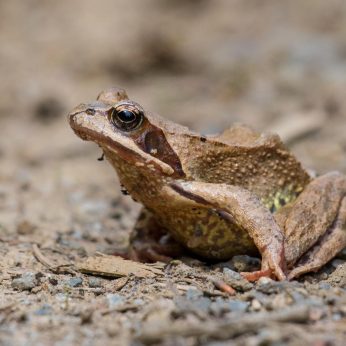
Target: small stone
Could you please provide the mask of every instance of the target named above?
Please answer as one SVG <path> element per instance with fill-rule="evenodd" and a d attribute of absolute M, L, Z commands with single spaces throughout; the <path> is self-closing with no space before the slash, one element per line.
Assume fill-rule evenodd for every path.
<path fill-rule="evenodd" d="M 324 313 L 323 309 L 317 308 L 311 308 L 310 311 L 310 320 L 315 322 L 320 320 L 323 317 Z"/>
<path fill-rule="evenodd" d="M 17 227 L 17 233 L 21 235 L 27 235 L 31 234 L 35 231 L 36 227 L 29 222 L 27 221 L 23 221 L 19 223 Z"/>
<path fill-rule="evenodd" d="M 136 305 L 140 306 L 145 305 L 145 304 L 144 300 L 140 299 L 134 299 L 133 303 Z"/>
<path fill-rule="evenodd" d="M 251 311 L 258 311 L 260 310 L 262 306 L 260 302 L 256 299 L 254 299 L 251 304 L 251 308 L 250 306 Z"/>
<path fill-rule="evenodd" d="M 289 293 L 292 298 L 293 299 L 295 304 L 298 304 L 306 298 L 301 294 L 295 291 L 293 291 Z"/>
<path fill-rule="evenodd" d="M 30 292 L 35 294 L 41 291 L 42 291 L 42 287 L 41 286 L 37 286 L 35 287 L 31 290 L 32 291 Z"/>
<path fill-rule="evenodd" d="M 330 289 L 331 288 L 330 284 L 326 283 L 320 283 L 319 286 L 320 289 L 322 289 L 326 291 Z"/>
<path fill-rule="evenodd" d="M 304 305 L 305 305 L 313 307 L 322 308 L 324 307 L 323 299 L 321 298 L 317 298 L 313 299 L 306 299 L 299 304 Z"/>
<path fill-rule="evenodd" d="M 333 320 L 338 321 L 340 321 L 342 317 L 340 314 L 333 314 L 332 316 Z"/>
<path fill-rule="evenodd" d="M 345 262 L 345 260 L 343 259 L 335 259 L 332 263 L 333 267 L 337 268 L 339 265 L 343 265 Z"/>
<path fill-rule="evenodd" d="M 49 282 L 54 286 L 58 285 L 58 280 L 54 278 L 49 277 Z"/>
<path fill-rule="evenodd" d="M 288 304 L 286 297 L 283 293 L 278 293 L 274 298 L 271 303 L 271 306 L 273 310 L 281 310 L 285 308 Z"/>
<path fill-rule="evenodd" d="M 145 285 L 153 285 L 151 284 L 155 283 L 155 279 L 146 279 L 145 281 Z"/>
<path fill-rule="evenodd" d="M 80 278 L 73 278 L 69 280 L 63 280 L 62 284 L 67 286 L 74 287 L 81 287 L 83 283 L 83 280 Z"/>
<path fill-rule="evenodd" d="M 110 293 L 106 295 L 106 299 L 108 300 L 109 304 L 109 308 L 113 308 L 118 306 L 124 304 L 124 300 L 122 296 L 117 294 Z"/>
<path fill-rule="evenodd" d="M 209 310 L 214 316 L 221 317 L 223 314 L 231 311 L 230 306 L 230 302 L 226 302 L 221 299 L 217 299 L 216 301 L 211 303 Z"/>
<path fill-rule="evenodd" d="M 46 315 L 51 314 L 53 310 L 51 305 L 47 304 L 44 304 L 41 309 L 37 310 L 32 313 L 35 315 Z"/>
<path fill-rule="evenodd" d="M 101 287 L 102 285 L 102 280 L 99 278 L 94 277 L 90 277 L 89 279 L 88 277 L 88 281 L 89 287 L 94 288 Z"/>
<path fill-rule="evenodd" d="M 262 293 L 257 291 L 253 291 L 252 294 L 253 299 L 257 299 L 261 304 L 263 307 L 267 308 L 272 307 L 272 299 L 271 299 L 266 295 Z"/>
<path fill-rule="evenodd" d="M 196 309 L 206 311 L 211 307 L 211 301 L 209 298 L 203 297 L 203 292 L 200 291 L 196 289 L 189 289 L 186 294 L 186 297 L 189 302 L 193 304 Z"/>
<path fill-rule="evenodd" d="M 206 297 L 201 297 L 203 298 L 200 298 L 195 301 L 193 301 L 193 304 L 196 309 L 204 311 L 208 311 L 210 308 L 212 303 L 210 299 Z"/>
<path fill-rule="evenodd" d="M 304 285 L 295 281 L 290 282 L 284 281 L 280 282 L 272 281 L 267 283 L 261 284 L 257 286 L 257 290 L 263 293 L 268 294 L 272 294 L 281 292 L 287 289 L 302 288 L 304 287 Z"/>
<path fill-rule="evenodd" d="M 230 307 L 232 312 L 245 312 L 247 309 L 249 305 L 247 302 L 245 302 L 238 300 L 234 300 L 230 302 Z"/>
<path fill-rule="evenodd" d="M 253 288 L 253 284 L 248 281 L 245 279 L 238 273 L 227 268 L 224 268 L 223 273 L 223 278 L 226 283 L 236 290 L 245 291 L 251 290 Z"/>
<path fill-rule="evenodd" d="M 261 260 L 257 258 L 255 258 L 245 255 L 237 255 L 239 256 L 234 256 L 231 261 L 231 263 L 234 267 L 237 272 L 251 272 L 255 271 L 260 270 L 261 266 Z"/>
<path fill-rule="evenodd" d="M 260 285 L 269 283 L 273 283 L 274 281 L 268 277 L 262 277 L 257 280 L 257 285 Z"/>
<path fill-rule="evenodd" d="M 29 290 L 33 289 L 37 284 L 38 282 L 35 276 L 33 275 L 27 275 L 20 278 L 14 279 L 11 284 L 12 288 L 20 291 Z"/>
<path fill-rule="evenodd" d="M 203 296 L 203 292 L 200 291 L 195 289 L 189 289 L 186 294 L 186 296 L 187 300 L 191 301 L 195 301 Z"/>
<path fill-rule="evenodd" d="M 231 270 L 235 271 L 235 268 L 231 262 L 232 261 L 228 261 L 226 262 L 220 262 L 216 264 L 212 265 L 211 264 L 211 268 L 217 272 L 223 271 L 224 268 L 227 268 Z"/>

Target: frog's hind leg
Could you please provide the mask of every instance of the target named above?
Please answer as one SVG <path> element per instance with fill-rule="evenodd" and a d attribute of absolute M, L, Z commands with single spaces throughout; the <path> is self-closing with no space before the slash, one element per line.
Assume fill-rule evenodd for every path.
<path fill-rule="evenodd" d="M 292 268 L 295 263 L 312 247 L 319 241 L 333 223 L 339 211 L 341 204 L 346 192 L 346 183 L 345 176 L 338 172 L 332 172 L 315 179 L 309 184 L 299 196 L 295 202 L 284 224 L 284 232 L 285 258 L 288 264 L 288 268 Z"/>
<path fill-rule="evenodd" d="M 282 231 L 276 222 L 272 214 L 258 198 L 249 191 L 240 187 L 223 184 L 216 184 L 200 182 L 185 182 L 179 183 L 177 182 L 171 185 L 172 189 L 182 197 L 182 203 L 185 199 L 189 203 L 215 209 L 226 213 L 235 218 L 239 226 L 247 232 L 254 242 L 262 256 L 262 265 L 260 271 L 252 273 L 241 273 L 249 280 L 254 281 L 264 276 L 272 276 L 273 274 L 282 282 L 286 277 L 284 273 L 286 266 L 284 255 L 284 243 Z"/>
<path fill-rule="evenodd" d="M 327 230 L 325 234 L 317 241 L 313 247 L 309 249 L 297 263 L 286 279 L 290 280 L 303 274 L 312 271 L 316 272 L 318 269 L 330 260 L 346 246 L 346 197 L 344 197 L 341 204 L 337 217 L 332 224 Z"/>
<path fill-rule="evenodd" d="M 130 244 L 128 250 L 128 254 L 129 258 L 135 261 L 144 263 L 160 261 L 163 262 L 170 262 L 174 257 L 178 257 L 182 252 L 184 248 L 172 238 L 157 221 L 154 214 L 146 208 L 143 208 L 138 218 L 130 237 Z"/>

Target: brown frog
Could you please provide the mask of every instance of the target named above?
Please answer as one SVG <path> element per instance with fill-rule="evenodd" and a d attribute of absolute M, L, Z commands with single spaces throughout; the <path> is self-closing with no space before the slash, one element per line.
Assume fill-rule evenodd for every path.
<path fill-rule="evenodd" d="M 262 266 L 260 271 L 242 274 L 248 279 L 254 281 L 263 276 L 275 276 L 278 280 L 291 279 L 309 271 L 316 271 L 346 246 L 346 178 L 341 173 L 335 172 L 313 179 L 284 145 L 275 133 L 257 133 L 248 126 L 240 124 L 233 125 L 220 134 L 203 136 L 144 109 L 135 102 L 131 101 L 123 89 L 112 88 L 101 93 L 95 102 L 81 104 L 69 113 L 69 123 L 76 134 L 84 140 L 93 141 L 102 147 L 105 156 L 115 169 L 122 184 L 133 198 L 144 205 L 131 237 L 129 257 L 139 261 L 169 261 L 184 247 L 205 258 L 223 260 L 242 254 L 255 255 L 259 252 L 262 257 Z"/>

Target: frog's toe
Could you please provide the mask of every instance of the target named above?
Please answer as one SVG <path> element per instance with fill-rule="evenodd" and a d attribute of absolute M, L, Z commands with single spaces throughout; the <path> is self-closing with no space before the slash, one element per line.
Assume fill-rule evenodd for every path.
<path fill-rule="evenodd" d="M 161 254 L 156 251 L 152 248 L 148 247 L 145 248 L 141 247 L 137 248 L 134 246 L 130 246 L 128 250 L 128 257 L 132 260 L 138 262 L 145 263 L 158 262 L 156 261 L 162 262 L 170 263 L 173 259 L 172 257 Z"/>
<path fill-rule="evenodd" d="M 264 270 L 252 272 L 241 272 L 240 274 L 246 279 L 251 282 L 254 282 L 258 280 L 262 277 L 272 277 L 272 270 L 270 269 L 266 269 L 268 270 Z"/>
<path fill-rule="evenodd" d="M 291 271 L 290 272 L 287 277 L 288 281 L 295 279 L 293 278 L 297 278 L 301 275 L 312 271 L 313 272 L 317 272 L 319 268 L 324 264 L 318 260 L 316 260 L 314 261 L 309 263 L 303 266 L 302 266 L 295 268 Z"/>

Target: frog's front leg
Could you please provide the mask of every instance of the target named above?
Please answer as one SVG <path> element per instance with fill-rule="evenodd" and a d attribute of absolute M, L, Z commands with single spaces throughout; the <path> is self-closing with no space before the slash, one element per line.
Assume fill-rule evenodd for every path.
<path fill-rule="evenodd" d="M 247 231 L 262 255 L 262 266 L 261 271 L 252 273 L 244 273 L 246 278 L 252 281 L 256 280 L 263 276 L 270 276 L 273 274 L 281 281 L 285 279 L 284 271 L 286 267 L 284 257 L 284 253 L 283 234 L 270 212 L 258 198 L 247 190 L 237 186 L 233 186 L 225 184 L 214 184 L 199 182 L 183 182 L 171 185 L 174 191 L 186 198 L 202 206 L 219 210 L 227 213 L 235 218 L 240 227 Z"/>
<path fill-rule="evenodd" d="M 182 254 L 183 250 L 182 246 L 175 241 L 164 229 L 158 222 L 154 214 L 146 208 L 142 208 L 130 237 L 130 244 L 128 250 L 128 257 L 135 261 L 144 263 L 160 261 L 163 262 L 170 262 L 174 258 Z"/>

